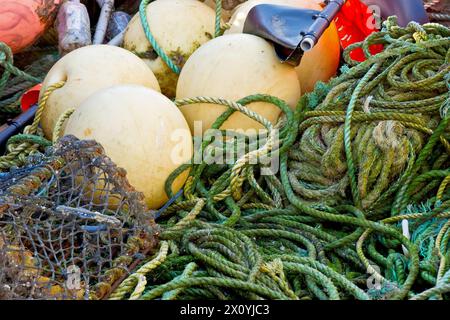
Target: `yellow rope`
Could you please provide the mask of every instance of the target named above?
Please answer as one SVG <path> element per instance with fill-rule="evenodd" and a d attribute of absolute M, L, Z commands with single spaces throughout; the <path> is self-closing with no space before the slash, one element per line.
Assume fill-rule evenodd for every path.
<path fill-rule="evenodd" d="M 184 193 L 185 197 L 189 200 L 194 200 L 195 198 L 195 196 L 193 194 L 193 189 L 192 191 L 193 185 L 193 180 L 194 180 L 193 176 L 189 176 L 186 181 L 184 187 Z"/>
<path fill-rule="evenodd" d="M 368 274 L 371 274 L 374 278 L 376 280 L 380 282 L 381 283 L 388 283 L 389 281 L 385 278 L 376 270 L 365 256 L 363 250 L 363 244 L 364 242 L 371 233 L 372 231 L 371 229 L 367 229 L 360 237 L 357 242 L 356 245 L 356 250 L 362 262 L 366 268 Z"/>
<path fill-rule="evenodd" d="M 450 181 L 450 175 L 449 175 L 447 176 L 446 176 L 440 185 L 437 193 L 436 200 L 436 201 L 440 201 L 442 198 L 446 187 Z"/>
<path fill-rule="evenodd" d="M 53 131 L 53 135 L 52 140 L 53 144 L 55 144 L 61 136 L 61 131 L 64 124 L 66 120 L 70 118 L 70 116 L 74 113 L 75 109 L 73 108 L 70 109 L 65 111 L 58 119 Z"/>
<path fill-rule="evenodd" d="M 437 276 L 437 283 L 441 279 L 444 274 L 446 265 L 446 258 L 444 254 L 442 252 L 440 248 L 442 239 L 447 231 L 450 227 L 450 220 L 448 220 L 441 229 L 436 239 L 435 247 L 437 250 L 438 254 L 440 258 L 440 262 L 438 271 Z"/>
<path fill-rule="evenodd" d="M 27 157 L 38 150 L 39 146 L 38 144 L 34 144 L 30 142 L 21 142 L 23 143 L 9 144 L 7 147 L 7 152 L 4 156 L 0 157 L 0 170 L 7 170 L 13 166 L 21 167 L 25 162 Z M 36 113 L 32 124 L 24 128 L 24 134 L 31 135 L 41 136 L 43 135 L 39 127 L 40 122 L 43 111 L 52 92 L 62 87 L 65 83 L 63 80 L 49 87 L 44 93 L 40 99 Z"/>
<path fill-rule="evenodd" d="M 147 283 L 146 277 L 144 275 L 140 274 L 136 274 L 137 282 L 137 284 L 133 292 L 130 296 L 129 300 L 137 300 L 142 294 L 145 289 L 145 287 Z"/>
<path fill-rule="evenodd" d="M 130 297 L 130 299 L 136 300 L 141 296 L 145 288 L 146 282 L 145 275 L 152 271 L 165 261 L 169 248 L 169 244 L 166 240 L 161 242 L 160 250 L 155 258 L 145 264 L 121 283 L 119 287 L 113 292 L 109 298 L 109 300 L 120 300 L 128 293 L 133 289 L 134 289 Z"/>
<path fill-rule="evenodd" d="M 250 163 L 256 163 L 255 159 L 258 160 L 272 151 L 277 141 L 277 130 L 274 130 L 272 123 L 257 113 L 251 110 L 245 106 L 237 102 L 219 98 L 199 96 L 201 97 L 189 98 L 176 100 L 175 103 L 178 107 L 185 105 L 189 105 L 199 103 L 208 103 L 226 106 L 238 111 L 263 125 L 268 131 L 268 138 L 265 144 L 260 148 L 246 154 L 242 157 L 238 159 L 232 169 L 230 180 L 230 186 L 219 194 L 215 195 L 213 199 L 216 201 L 220 201 L 232 195 L 235 200 L 239 200 L 242 196 L 241 187 L 246 178 L 244 176 L 245 170 L 242 170 Z M 191 200 L 192 182 L 188 179 L 185 185 L 185 194 L 188 199 Z"/>
<path fill-rule="evenodd" d="M 205 200 L 199 197 L 198 201 L 194 207 L 189 213 L 189 214 L 182 219 L 170 229 L 180 229 L 184 227 L 194 220 L 201 211 L 205 204 Z"/>
<path fill-rule="evenodd" d="M 64 86 L 65 82 L 66 81 L 60 81 L 48 87 L 47 89 L 41 97 L 38 106 L 33 123 L 25 133 L 30 134 L 36 134 L 41 120 L 42 114 L 46 106 L 48 100 L 51 94 L 56 90 Z"/>
<path fill-rule="evenodd" d="M 145 275 L 156 268 L 165 261 L 169 247 L 169 242 L 163 241 L 161 244 L 160 250 L 157 256 L 152 260 L 144 265 L 121 283 L 119 287 L 112 293 L 109 299 L 112 300 L 119 300 L 121 299 L 134 288 L 133 292 L 130 296 L 130 300 L 135 300 L 139 299 L 143 292 L 147 283 Z M 182 228 L 194 220 L 201 211 L 205 204 L 205 199 L 199 198 L 197 203 L 187 216 L 180 220 L 172 229 L 178 229 Z"/>
<path fill-rule="evenodd" d="M 266 273 L 278 284 L 280 288 L 282 288 L 286 295 L 294 300 L 298 300 L 297 296 L 292 290 L 289 285 L 285 276 L 285 273 L 283 269 L 283 264 L 281 259 L 278 258 L 270 262 L 261 265 L 260 271 Z"/>
<path fill-rule="evenodd" d="M 427 214 L 425 213 L 417 213 L 413 214 L 407 214 L 391 217 L 381 220 L 382 223 L 389 224 L 395 223 L 402 220 L 406 219 L 407 220 L 419 219 L 425 216 Z M 443 212 L 438 214 L 434 215 L 435 218 L 443 219 L 447 218 L 450 218 L 450 212 Z"/>

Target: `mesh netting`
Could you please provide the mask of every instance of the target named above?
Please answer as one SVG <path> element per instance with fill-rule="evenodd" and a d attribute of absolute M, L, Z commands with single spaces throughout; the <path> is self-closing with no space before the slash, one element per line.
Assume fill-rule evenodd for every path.
<path fill-rule="evenodd" d="M 157 227 L 150 213 L 146 211 L 142 194 L 134 190 L 126 180 L 124 170 L 119 168 L 105 155 L 102 147 L 94 141 L 80 141 L 70 135 L 62 139 L 44 155 L 35 155 L 30 157 L 26 167 L 0 175 L 0 242 L 0 299 L 81 299 L 105 297 L 129 272 L 156 244 Z"/>

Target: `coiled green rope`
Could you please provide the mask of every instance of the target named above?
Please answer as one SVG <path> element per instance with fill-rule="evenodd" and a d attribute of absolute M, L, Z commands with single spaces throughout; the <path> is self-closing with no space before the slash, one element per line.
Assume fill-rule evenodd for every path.
<path fill-rule="evenodd" d="M 240 112 L 261 123 L 267 130 L 267 140 L 255 142 L 250 136 L 222 132 L 225 140 L 212 148 L 212 138 L 203 140 L 197 154 L 206 155 L 201 163 L 185 164 L 175 171 L 166 182 L 166 193 L 172 198 L 171 184 L 179 174 L 189 169 L 189 177 L 184 187 L 184 195 L 176 200 L 160 217 L 162 243 L 159 255 L 143 264 L 110 295 L 115 299 L 188 299 L 197 298 L 220 299 L 406 299 L 448 299 L 450 193 L 447 187 L 450 163 L 450 151 L 447 110 L 450 103 L 450 30 L 437 24 L 418 25 L 413 22 L 405 28 L 398 27 L 393 18 L 389 18 L 381 32 L 372 35 L 364 42 L 350 47 L 344 55 L 348 65 L 341 75 L 327 84 L 318 84 L 314 92 L 301 98 L 294 112 L 281 99 L 265 95 L 253 95 L 234 102 L 216 98 L 203 97 L 175 101 L 178 106 L 202 102 L 220 104 L 230 107 L 211 126 L 217 130 L 234 112 Z M 51 144 L 37 135 L 37 121 L 24 134 L 10 139 L 8 158 L 2 158 L 3 170 L 22 164 L 29 152 Z M 246 107 L 257 100 L 276 105 L 284 115 L 275 126 Z M 246 151 L 231 163 L 211 164 L 206 161 L 227 151 L 240 151 Z M 368 59 L 360 64 L 350 59 L 349 51 L 361 46 Z M 279 160 L 279 171 L 271 175 L 261 174 L 269 165 L 267 160 Z M 371 44 L 384 44 L 384 52 L 372 57 L 368 49 Z M 244 146 L 235 145 L 237 139 L 244 141 Z M 40 102 L 44 106 L 50 90 Z M 143 12 L 147 1 L 142 1 Z"/>
<path fill-rule="evenodd" d="M 20 77 L 25 80 L 29 81 L 33 83 L 40 83 L 41 79 L 30 75 L 20 70 L 14 66 L 12 50 L 4 43 L 0 41 L 0 65 L 4 70 L 4 71 L 0 79 L 0 95 L 5 87 L 6 83 L 11 75 L 14 75 Z"/>
<path fill-rule="evenodd" d="M 28 67 L 29 70 L 23 71 L 14 66 L 14 61 L 11 49 L 4 43 L 0 41 L 0 70 L 1 74 L 0 79 L 0 124 L 10 116 L 20 113 L 20 105 L 19 100 L 25 89 L 29 88 L 34 84 L 41 82 L 41 79 L 32 74 L 40 74 L 43 68 L 42 67 L 36 68 L 37 65 Z"/>
<path fill-rule="evenodd" d="M 217 119 L 212 128 L 218 129 L 233 112 L 243 112 L 266 126 L 269 133 L 279 129 L 279 144 L 253 145 L 249 136 L 244 136 L 246 156 L 227 164 L 186 164 L 174 172 L 166 182 L 166 192 L 172 198 L 171 184 L 182 171 L 190 170 L 183 197 L 177 199 L 160 217 L 161 239 L 170 243 L 172 250 L 163 263 L 147 275 L 147 285 L 141 299 L 195 299 L 199 298 L 218 299 L 406 299 L 447 298 L 448 258 L 450 192 L 447 187 L 450 163 L 446 109 L 449 102 L 448 74 L 450 70 L 450 30 L 437 24 L 418 25 L 413 22 L 405 28 L 398 27 L 394 18 L 389 18 L 382 31 L 372 35 L 364 42 L 352 46 L 344 53 L 348 66 L 341 75 L 327 84 L 318 84 L 314 92 L 302 98 L 294 113 L 282 101 L 274 97 L 255 95 L 233 102 L 203 97 L 175 102 L 180 105 L 202 102 L 224 104 L 230 108 Z M 284 115 L 275 127 L 245 108 L 252 101 L 265 101 L 278 106 Z M 225 150 L 237 150 L 229 133 L 223 131 L 224 142 L 211 148 L 211 139 L 204 140 L 196 154 L 220 155 Z M 275 175 L 262 175 L 260 169 L 268 165 L 260 161 L 249 161 L 250 149 L 280 160 L 280 171 Z M 367 55 L 367 61 L 359 63 L 350 59 L 349 52 L 360 46 Z M 385 51 L 372 57 L 368 49 L 371 44 L 383 44 Z"/>

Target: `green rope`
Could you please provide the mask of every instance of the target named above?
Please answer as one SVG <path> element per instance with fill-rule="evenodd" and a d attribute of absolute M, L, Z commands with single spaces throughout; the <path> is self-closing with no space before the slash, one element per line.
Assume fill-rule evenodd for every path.
<path fill-rule="evenodd" d="M 38 83 L 42 80 L 27 73 L 20 70 L 14 66 L 12 50 L 3 42 L 0 42 L 0 66 L 4 68 L 3 76 L 0 79 L 0 94 L 1 94 L 11 74 L 33 83 Z"/>
<path fill-rule="evenodd" d="M 432 24 L 420 26 L 414 23 L 400 29 L 390 17 L 381 31 L 367 38 L 365 42 L 353 46 L 343 54 L 350 67 L 343 74 L 326 85 L 318 84 L 315 91 L 301 98 L 294 113 L 275 97 L 251 96 L 236 102 L 204 97 L 176 101 L 180 105 L 203 102 L 224 105 L 228 108 L 211 127 L 217 130 L 235 111 L 244 113 L 267 127 L 279 129 L 281 145 L 267 151 L 280 159 L 280 171 L 276 176 L 264 177 L 259 174 L 262 163 L 239 165 L 239 159 L 232 164 L 187 164 L 176 170 L 166 181 L 166 193 L 172 198 L 171 184 L 179 174 L 189 168 L 190 173 L 181 198 L 165 212 L 160 223 L 164 231 L 160 238 L 174 242 L 180 252 L 152 273 L 154 282 L 142 296 L 146 299 L 171 296 L 171 292 L 176 292 L 176 297 L 194 296 L 221 299 L 275 298 L 292 299 L 345 299 L 352 297 L 359 299 L 385 298 L 404 299 L 413 296 L 412 292 L 424 290 L 426 296 L 445 295 L 446 287 L 441 285 L 430 294 L 426 291 L 429 284 L 435 285 L 438 271 L 432 255 L 435 242 L 428 239 L 440 239 L 441 257 L 445 257 L 450 231 L 441 227 L 449 215 L 445 211 L 450 205 L 450 193 L 441 182 L 448 177 L 448 157 L 443 156 L 450 151 L 445 117 L 440 118 L 448 99 L 448 53 L 450 49 L 449 30 Z M 272 126 L 248 110 L 245 105 L 262 99 L 281 108 L 284 115 L 276 126 Z M 206 201 L 198 215 L 180 230 L 174 227 L 177 221 L 182 221 L 200 200 Z M 433 201 L 440 185 L 439 206 L 415 210 L 410 201 Z M 368 59 L 360 64 L 349 59 L 349 51 L 361 46 Z M 225 140 L 210 156 L 235 148 L 233 143 Z M 384 44 L 384 52 L 374 56 L 370 55 L 369 45 Z M 412 239 L 404 237 L 401 220 L 408 220 Z M 204 139 L 197 153 L 201 154 L 212 144 L 212 139 Z M 372 289 L 366 287 L 371 275 L 381 286 Z M 423 230 L 418 240 L 415 232 L 430 221 L 436 221 Z M 193 263 L 198 267 L 185 278 L 188 263 Z M 250 138 L 243 136 L 246 150 L 251 150 Z"/>
<path fill-rule="evenodd" d="M 144 32 L 148 40 L 151 44 L 153 49 L 158 55 L 167 65 L 174 73 L 179 74 L 181 70 L 179 66 L 177 66 L 173 60 L 168 56 L 158 44 L 156 40 L 152 34 L 148 22 L 146 9 L 151 0 L 142 0 L 139 7 L 139 13 L 142 26 L 143 26 Z"/>
<path fill-rule="evenodd" d="M 222 7 L 222 0 L 215 0 L 215 37 L 217 37 L 221 35 L 222 33 L 221 23 Z"/>
<path fill-rule="evenodd" d="M 8 140 L 7 145 L 11 144 L 15 144 L 28 143 L 35 145 L 38 145 L 42 147 L 48 147 L 52 145 L 52 142 L 40 136 L 29 134 L 18 134 L 14 136 L 13 136 Z"/>
<path fill-rule="evenodd" d="M 371 35 L 364 42 L 350 46 L 343 54 L 347 64 L 342 73 L 327 84 L 319 83 L 313 92 L 302 97 L 293 111 L 284 101 L 272 96 L 257 94 L 234 101 L 211 97 L 199 97 L 174 101 L 177 106 L 205 103 L 222 105 L 228 108 L 211 126 L 218 130 L 233 113 L 240 112 L 266 127 L 265 139 L 255 141 L 254 136 L 221 130 L 221 140 L 205 136 L 192 158 L 202 155 L 201 162 L 192 161 L 177 168 L 166 180 L 165 189 L 169 198 L 173 197 L 172 184 L 181 173 L 189 172 L 182 194 L 158 217 L 160 254 L 142 263 L 110 295 L 111 299 L 293 299 L 448 299 L 450 219 L 450 189 L 446 188 L 450 174 L 450 149 L 447 111 L 450 99 L 450 29 L 434 24 L 419 25 L 413 22 L 404 28 L 398 26 L 394 18 L 389 18 L 381 31 Z M 30 150 L 47 147 L 52 143 L 36 135 L 36 122 L 31 131 L 8 140 L 8 153 L 0 169 L 9 170 L 13 163 L 23 163 Z M 277 106 L 282 114 L 278 122 L 273 124 L 248 107 L 252 102 L 264 102 Z M 140 4 L 140 15 L 147 37 L 156 51 L 173 71 L 179 70 L 159 48 L 149 29 L 145 13 L 149 0 Z M 229 163 L 208 163 L 215 157 L 230 152 L 237 156 Z M 352 61 L 349 52 L 360 47 L 368 58 L 363 62 Z M 221 1 L 216 1 L 215 37 L 220 34 Z M 279 169 L 267 175 L 263 172 L 272 164 L 265 160 L 276 160 Z M 380 54 L 371 55 L 369 47 L 381 43 L 385 48 Z M 9 67 L 1 78 L 6 79 L 14 70 Z"/>

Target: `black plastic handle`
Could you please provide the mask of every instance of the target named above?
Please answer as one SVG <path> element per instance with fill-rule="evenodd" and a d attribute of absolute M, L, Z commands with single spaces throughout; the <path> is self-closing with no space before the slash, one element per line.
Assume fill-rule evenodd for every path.
<path fill-rule="evenodd" d="M 21 132 L 25 127 L 27 125 L 31 123 L 33 119 L 37 109 L 37 104 L 35 104 L 26 111 L 15 118 L 7 122 L 7 123 L 0 127 L 0 154 L 3 154 L 5 150 L 6 144 L 10 137 Z"/>

